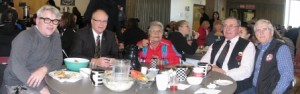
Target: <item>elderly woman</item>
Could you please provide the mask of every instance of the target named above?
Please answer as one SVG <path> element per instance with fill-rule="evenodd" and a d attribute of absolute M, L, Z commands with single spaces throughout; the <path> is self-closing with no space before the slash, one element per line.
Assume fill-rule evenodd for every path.
<path fill-rule="evenodd" d="M 170 65 L 170 64 L 174 65 L 175 64 L 179 64 L 180 60 L 180 54 L 178 54 L 174 48 L 172 43 L 170 41 L 163 38 L 162 38 L 164 30 L 164 28 L 161 22 L 155 21 L 151 23 L 148 31 L 149 37 L 148 39 L 144 39 L 138 42 L 137 44 L 139 48 L 143 48 L 142 49 L 139 53 L 139 58 L 144 59 L 146 63 L 150 63 L 152 58 L 156 58 L 161 60 L 164 59 L 164 64 Z"/>

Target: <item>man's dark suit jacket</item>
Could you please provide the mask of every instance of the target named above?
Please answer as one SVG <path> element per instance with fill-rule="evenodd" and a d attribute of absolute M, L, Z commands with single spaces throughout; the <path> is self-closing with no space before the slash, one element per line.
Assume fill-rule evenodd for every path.
<path fill-rule="evenodd" d="M 73 45 L 71 48 L 70 56 L 73 57 L 77 57 L 90 59 L 94 57 L 96 44 L 95 45 L 95 40 L 93 35 L 92 28 L 90 27 L 86 28 L 84 28 L 76 32 L 76 37 L 74 41 L 73 40 Z M 112 57 L 116 58 L 118 55 L 118 46 L 116 42 L 115 33 L 107 30 L 106 29 L 103 33 L 101 42 L 100 55 L 103 57 Z"/>

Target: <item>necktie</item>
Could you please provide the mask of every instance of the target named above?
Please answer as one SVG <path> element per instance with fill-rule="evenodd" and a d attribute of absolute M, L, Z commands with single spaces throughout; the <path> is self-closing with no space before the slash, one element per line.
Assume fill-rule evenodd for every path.
<path fill-rule="evenodd" d="M 98 35 L 96 40 L 96 44 L 95 51 L 94 58 L 99 58 L 100 56 L 100 45 L 101 47 L 100 40 L 100 36 Z"/>
<path fill-rule="evenodd" d="M 221 53 L 220 54 L 218 59 L 217 60 L 216 65 L 220 68 L 222 68 L 223 63 L 228 52 L 230 44 L 230 40 L 228 40 Z"/>

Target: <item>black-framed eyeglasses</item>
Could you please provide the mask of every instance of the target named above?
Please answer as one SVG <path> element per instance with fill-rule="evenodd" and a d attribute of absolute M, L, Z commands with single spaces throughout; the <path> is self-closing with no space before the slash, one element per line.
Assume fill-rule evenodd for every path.
<path fill-rule="evenodd" d="M 44 23 L 49 24 L 52 22 L 52 24 L 57 25 L 59 24 L 60 20 L 56 19 L 52 20 L 50 18 L 46 18 L 40 17 L 39 18 L 44 20 Z"/>

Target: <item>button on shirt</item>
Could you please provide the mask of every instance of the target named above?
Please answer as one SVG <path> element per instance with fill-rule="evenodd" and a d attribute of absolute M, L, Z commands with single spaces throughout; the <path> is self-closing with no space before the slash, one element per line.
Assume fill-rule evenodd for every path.
<path fill-rule="evenodd" d="M 294 76 L 293 72 L 294 72 L 293 64 L 289 48 L 285 45 L 281 45 L 283 46 L 280 46 L 276 55 L 277 63 L 278 63 L 277 66 L 280 76 L 280 78 L 274 90 L 273 89 L 273 93 L 279 94 L 283 94 L 284 92 L 287 88 L 292 80 L 293 80 Z M 258 47 L 260 50 L 260 52 L 257 58 L 254 72 L 253 85 L 254 86 L 256 87 L 259 73 L 261 65 L 262 57 L 265 52 L 269 46 L 271 41 L 270 40 L 267 44 L 263 45 L 259 45 Z"/>
<path fill-rule="evenodd" d="M 252 42 L 249 42 L 244 51 L 243 52 L 241 63 L 240 67 L 231 69 L 229 71 L 228 66 L 228 62 L 231 56 L 233 50 L 239 38 L 239 36 L 237 36 L 230 40 L 231 41 L 229 49 L 222 66 L 222 68 L 225 72 L 225 74 L 232 78 L 236 81 L 240 81 L 250 77 L 253 70 L 254 65 L 255 53 L 256 52 L 255 47 Z M 210 62 L 211 55 L 212 49 L 212 45 L 211 45 L 208 50 L 206 54 L 201 58 L 200 62 Z M 226 44 L 227 39 L 226 38 L 216 55 L 213 63 L 215 66 L 217 59 L 218 59 L 220 54 L 222 51 L 222 50 Z"/>

